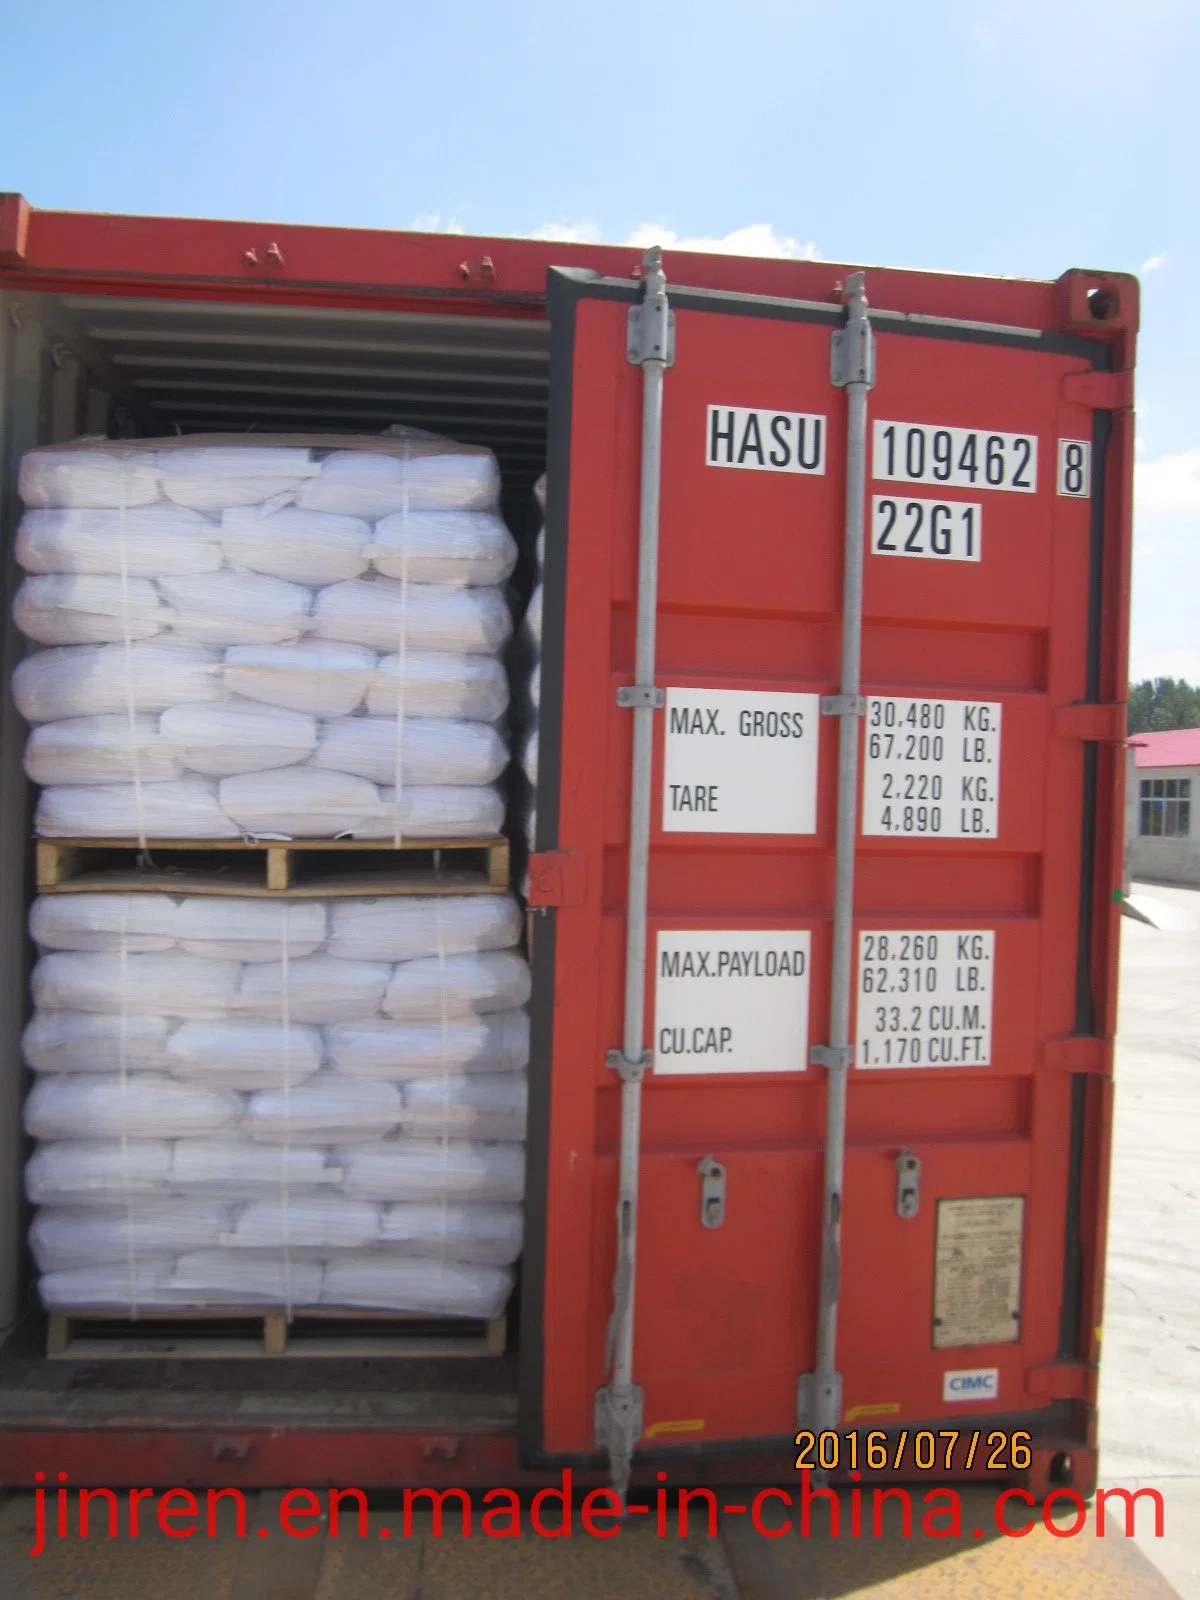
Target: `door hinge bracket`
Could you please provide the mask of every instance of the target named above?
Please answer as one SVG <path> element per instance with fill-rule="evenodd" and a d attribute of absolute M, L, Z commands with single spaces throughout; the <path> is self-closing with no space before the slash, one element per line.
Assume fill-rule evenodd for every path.
<path fill-rule="evenodd" d="M 700 1162 L 697 1169 L 701 1182 L 701 1225 L 709 1230 L 719 1228 L 725 1220 L 727 1168 L 710 1155 Z"/>
<path fill-rule="evenodd" d="M 616 692 L 616 702 L 619 707 L 625 709 L 637 709 L 641 708 L 662 709 L 665 704 L 665 690 L 657 685 L 620 685 Z"/>
<path fill-rule="evenodd" d="M 843 694 L 821 696 L 820 705 L 821 715 L 830 717 L 865 716 L 866 699 L 859 695 Z"/>
<path fill-rule="evenodd" d="M 1089 371 L 1065 375 L 1061 381 L 1061 395 L 1065 402 L 1098 410 L 1115 411 L 1131 409 L 1134 404 L 1134 369 L 1123 369 L 1115 372 Z"/>
<path fill-rule="evenodd" d="M 1114 1040 L 1106 1037 L 1089 1035 L 1065 1035 L 1043 1041 L 1041 1049 L 1041 1064 L 1046 1068 L 1071 1072 L 1092 1074 L 1103 1077 L 1112 1077 Z"/>
<path fill-rule="evenodd" d="M 1045 1398 L 1061 1400 L 1079 1400 L 1092 1404 L 1096 1404 L 1098 1389 L 1098 1368 L 1085 1362 L 1065 1360 L 1050 1363 L 1029 1369 L 1026 1374 L 1025 1387 L 1029 1393 Z"/>
<path fill-rule="evenodd" d="M 676 321 L 675 312 L 669 308 L 660 247 L 654 246 L 643 254 L 645 293 L 641 302 L 630 307 L 627 322 L 627 360 L 633 365 L 644 366 L 649 362 L 659 362 L 665 367 L 674 366 Z"/>
<path fill-rule="evenodd" d="M 653 1051 L 644 1051 L 639 1058 L 632 1060 L 626 1057 L 622 1049 L 615 1048 L 607 1050 L 605 1060 L 608 1067 L 618 1072 L 623 1082 L 641 1082 L 645 1073 L 653 1065 Z"/>
<path fill-rule="evenodd" d="M 1108 703 L 1077 703 L 1056 707 L 1053 712 L 1053 731 L 1060 736 L 1077 738 L 1086 742 L 1124 744 L 1127 740 L 1127 708 L 1124 702 Z"/>
<path fill-rule="evenodd" d="M 801 1374 L 797 1382 L 796 1419 L 798 1427 L 816 1428 L 823 1426 L 835 1429 L 842 1421 L 843 1403 L 842 1375 L 834 1371 L 821 1380 L 815 1372 Z"/>
<path fill-rule="evenodd" d="M 528 905 L 535 908 L 565 907 L 582 905 L 585 901 L 587 881 L 586 858 L 582 853 L 559 850 L 532 853 L 528 859 Z"/>
<path fill-rule="evenodd" d="M 834 330 L 832 334 L 830 380 L 833 387 L 846 388 L 852 385 L 861 385 L 870 390 L 875 385 L 875 337 L 868 316 L 851 316 L 846 326 Z M 863 294 L 866 274 L 856 273 L 846 278 L 845 293 L 848 301 Z"/>
<path fill-rule="evenodd" d="M 896 1211 L 900 1219 L 909 1220 L 919 1213 L 922 1162 L 909 1148 L 901 1149 L 896 1161 L 897 1182 Z"/>
<path fill-rule="evenodd" d="M 854 1047 L 849 1045 L 837 1046 L 819 1044 L 809 1047 L 809 1064 L 824 1067 L 828 1069 L 849 1068 L 854 1062 Z"/>

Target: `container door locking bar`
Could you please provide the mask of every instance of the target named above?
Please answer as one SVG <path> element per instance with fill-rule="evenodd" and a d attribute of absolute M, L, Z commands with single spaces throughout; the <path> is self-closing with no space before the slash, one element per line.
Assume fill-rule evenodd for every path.
<path fill-rule="evenodd" d="M 842 1377 L 835 1360 L 841 1272 L 841 1233 L 845 1155 L 847 1079 L 854 1052 L 849 1033 L 853 960 L 853 921 L 860 719 L 865 708 L 861 692 L 861 659 L 867 436 L 867 396 L 875 381 L 875 347 L 861 272 L 847 278 L 847 322 L 832 335 L 831 383 L 847 391 L 848 413 L 841 692 L 822 701 L 822 713 L 840 718 L 836 834 L 835 892 L 832 937 L 830 1041 L 810 1049 L 810 1061 L 828 1072 L 821 1263 L 815 1369 L 798 1379 L 797 1423 L 816 1430 L 837 1430 L 842 1418 Z"/>
<path fill-rule="evenodd" d="M 596 1440 L 607 1452 L 613 1486 L 624 1505 L 628 1488 L 633 1450 L 643 1431 L 643 1390 L 633 1382 L 633 1360 L 638 1192 L 642 1079 L 653 1058 L 644 1048 L 647 935 L 647 898 L 654 713 L 664 702 L 663 690 L 654 685 L 655 665 L 663 392 L 664 370 L 674 362 L 674 313 L 669 310 L 661 250 L 656 246 L 645 253 L 644 299 L 629 311 L 627 358 L 643 372 L 643 410 L 634 685 L 618 689 L 617 703 L 632 710 L 633 726 L 623 1039 L 622 1049 L 608 1051 L 607 1064 L 619 1072 L 622 1080 L 617 1219 L 617 1258 L 607 1350 L 609 1384 L 596 1393 Z"/>

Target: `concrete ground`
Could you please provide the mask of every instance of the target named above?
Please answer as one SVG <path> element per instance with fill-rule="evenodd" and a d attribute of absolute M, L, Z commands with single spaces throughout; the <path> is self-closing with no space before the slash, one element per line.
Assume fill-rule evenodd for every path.
<path fill-rule="evenodd" d="M 963 1491 L 962 1539 L 763 1538 L 742 1517 L 728 1516 L 715 1539 L 697 1529 L 686 1539 L 657 1539 L 650 1518 L 639 1519 L 612 1541 L 433 1537 L 427 1519 L 417 1518 L 407 1539 L 395 1508 L 372 1509 L 366 1538 L 287 1539 L 278 1532 L 278 1495 L 251 1496 L 249 1537 L 175 1542 L 155 1533 L 138 1540 L 51 1541 L 44 1556 L 30 1560 L 35 1510 L 31 1496 L 13 1495 L 0 1513 L 0 1594 L 7 1600 L 475 1600 L 657 1600 L 836 1600 L 857 1595 L 879 1600 L 1027 1600 L 1082 1594 L 1090 1600 L 1200 1600 L 1200 981 L 1200 891 L 1145 886 L 1134 897 L 1150 922 L 1125 921 L 1101 1414 L 1103 1483 L 1156 1488 L 1165 1498 L 1166 1538 L 1154 1539 L 1146 1518 L 1132 1541 L 1111 1529 L 1108 1537 L 1057 1538 L 1041 1526 L 1020 1540 L 1000 1538 L 992 1526 L 992 1499 L 984 1489 Z"/>

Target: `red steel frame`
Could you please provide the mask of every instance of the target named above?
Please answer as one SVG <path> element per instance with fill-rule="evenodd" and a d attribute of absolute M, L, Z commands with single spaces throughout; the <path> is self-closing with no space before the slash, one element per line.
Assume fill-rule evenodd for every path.
<path fill-rule="evenodd" d="M 574 794 L 556 843 L 588 853 L 590 906 L 553 909 L 557 961 L 555 1098 L 550 1150 L 552 1194 L 561 1201 L 564 1163 L 587 1170 L 586 1229 L 571 1235 L 556 1208 L 547 1235 L 543 1415 L 518 1447 L 514 1435 L 253 1428 L 229 1438 L 216 1428 L 115 1421 L 98 1431 L 51 1425 L 0 1431 L 0 1482 L 29 1483 L 35 1470 L 65 1470 L 74 1483 L 537 1482 L 557 1458 L 591 1456 L 590 1395 L 602 1377 L 601 1345 L 610 1279 L 615 1097 L 602 1065 L 604 1048 L 621 1036 L 613 989 L 598 991 L 618 969 L 626 750 L 611 692 L 628 674 L 636 492 L 636 372 L 624 364 L 624 304 L 596 304 L 582 314 L 575 358 L 574 433 L 603 442 L 598 452 L 572 455 L 562 791 Z M 1076 665 L 1033 694 L 1033 658 L 1011 642 L 1051 628 L 1012 572 L 973 615 L 950 593 L 940 620 L 944 643 L 955 620 L 976 624 L 979 696 L 1007 682 L 1005 743 L 1047 750 L 1064 786 L 1056 803 L 1002 794 L 1002 817 L 1022 819 L 978 855 L 973 888 L 949 910 L 935 897 L 914 919 L 973 926 L 973 905 L 1022 907 L 1021 866 L 1041 850 L 1041 829 L 1067 828 L 1055 806 L 1078 806 L 1081 739 L 1112 739 L 1114 717 L 1066 709 L 1072 701 L 1115 707 L 1125 694 L 1133 444 L 1130 377 L 1137 323 L 1136 283 L 1117 275 L 1073 271 L 1052 284 L 879 270 L 868 277 L 872 307 L 1086 336 L 1109 354 L 1110 373 L 1073 358 L 1056 368 L 1042 422 L 1041 483 L 1053 473 L 1052 434 L 1090 426 L 1093 407 L 1111 417 L 1105 487 L 1097 681 L 1084 683 L 1078 669 L 1087 624 L 1067 605 L 1051 631 Z M 17 196 L 0 196 L 0 288 L 544 318 L 548 268 L 564 264 L 627 280 L 639 271 L 629 249 L 226 222 L 36 212 Z M 1064 988 L 1042 1006 L 1033 1039 L 996 1007 L 997 1050 L 1043 1049 L 1037 1073 L 1046 1112 L 1069 1117 L 1069 1084 L 1078 1081 L 1085 1132 L 1080 1204 L 1084 1340 L 1073 1360 L 1048 1359 L 1025 1378 L 1026 1393 L 1061 1402 L 1038 1443 L 1030 1479 L 1042 1482 L 1056 1453 L 1073 1452 L 1080 1486 L 1093 1469 L 1109 1135 L 1125 770 L 1110 744 L 1099 746 L 1091 983 L 1100 1007 L 1088 1036 L 1075 1038 Z M 831 642 L 839 603 L 832 540 L 803 574 L 814 595 L 801 606 L 730 594 L 727 546 L 682 550 L 681 533 L 722 516 L 681 432 L 676 462 L 669 409 L 664 496 L 664 667 L 659 681 L 779 686 L 762 615 L 796 610 L 811 620 L 809 658 L 792 664 L 790 687 L 835 688 Z M 720 847 L 716 905 L 686 887 L 704 841 L 657 838 L 651 907 L 696 904 L 693 925 L 735 925 L 719 906 L 758 906 L 753 915 L 814 928 L 813 1041 L 823 1037 L 822 919 L 790 910 L 827 899 L 833 763 L 823 751 L 820 834 L 796 855 Z M 829 331 L 807 325 L 821 404 L 795 402 L 796 386 L 764 396 L 781 324 L 737 318 L 736 338 L 710 342 L 706 359 L 726 362 L 719 402 L 826 411 L 831 417 L 829 504 L 840 496 L 838 400 L 825 384 Z M 848 266 L 682 254 L 667 260 L 668 274 L 697 289 L 835 303 Z M 711 1452 L 667 1451 L 659 1458 L 675 1481 L 761 1480 L 787 1473 L 791 1458 L 772 1428 L 739 1423 L 734 1385 Z M 928 588 L 916 613 L 906 573 L 888 573 L 887 601 L 869 572 L 866 692 L 938 692 L 946 677 L 871 641 L 903 638 L 905 617 L 930 616 Z M 754 1104 L 786 1143 L 820 1154 L 821 1074 L 810 1070 L 798 1096 L 791 1076 L 766 1085 Z M 707 1148 L 715 1132 L 703 1099 L 679 1081 L 647 1099 L 647 1139 Z M 882 924 L 908 925 L 913 883 L 888 872 L 895 841 L 863 841 L 860 900 Z M 958 1078 L 938 1114 L 945 1133 L 970 1102 L 976 1124 L 1004 1129 L 1018 1078 L 987 1070 Z M 974 417 L 919 415 L 920 369 L 885 403 L 892 346 L 928 347 L 881 331 L 881 381 L 872 414 L 961 423 Z M 979 384 L 978 419 L 988 426 L 1033 431 L 1022 408 L 1004 409 L 1007 354 L 976 346 L 998 361 Z M 716 672 L 691 621 L 742 605 L 751 629 Z M 1039 593 L 1077 594 L 1080 575 L 1061 538 Z M 722 1136 L 753 1135 L 742 1086 L 716 1100 Z M 643 1298 L 643 1336 L 659 1347 L 679 1330 L 652 1292 Z M 887 1300 L 858 1307 L 850 1293 L 845 1316 L 863 1329 L 893 1316 Z M 722 494 L 778 492 L 766 475 L 730 473 Z M 812 1297 L 791 1285 L 785 1313 L 807 1337 Z M 687 1381 L 660 1394 L 659 1419 L 686 1416 Z M 1014 917 L 1012 960 L 1034 974 L 1038 958 Z M 683 393 L 689 347 L 681 334 L 680 369 L 668 376 L 668 394 Z M 816 1227 L 797 1205 L 789 1225 L 810 1248 Z M 602 795 L 594 798 L 600 728 L 609 746 Z M 1078 828 L 1073 810 L 1074 854 L 1053 868 L 1078 882 Z M 673 1239 L 654 1240 L 652 1211 L 646 1249 L 672 1262 Z M 1064 1183 L 1059 1152 L 1044 1178 L 1052 1195 Z M 729 887 L 731 872 L 750 871 L 752 897 Z M 865 1182 L 875 1214 L 888 1214 L 876 1178 Z M 667 1178 L 661 1214 L 681 1201 Z M 764 1416 L 776 1402 L 749 1397 Z M 918 1394 L 904 1405 L 932 1414 Z M 801 1338 L 788 1370 L 806 1356 Z"/>

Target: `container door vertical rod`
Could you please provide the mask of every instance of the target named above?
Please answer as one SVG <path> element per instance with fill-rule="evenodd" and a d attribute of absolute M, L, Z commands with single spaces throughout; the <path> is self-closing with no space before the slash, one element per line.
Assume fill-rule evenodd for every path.
<path fill-rule="evenodd" d="M 847 392 L 847 423 L 841 693 L 822 700 L 822 713 L 840 718 L 829 1044 L 813 1046 L 809 1060 L 827 1069 L 827 1096 L 821 1264 L 815 1370 L 800 1377 L 797 1406 L 798 1422 L 818 1430 L 835 1430 L 842 1420 L 842 1376 L 837 1367 L 837 1328 L 841 1273 L 841 1231 L 845 1159 L 847 1080 L 854 1053 L 850 1036 L 855 862 L 858 800 L 859 724 L 865 707 L 861 694 L 861 657 L 867 445 L 867 396 L 875 381 L 875 349 L 862 273 L 850 275 L 846 287 L 846 324 L 832 335 L 831 383 Z"/>
<path fill-rule="evenodd" d="M 664 705 L 664 692 L 654 684 L 655 668 L 661 458 L 664 372 L 673 361 L 673 316 L 668 305 L 661 252 L 656 246 L 645 253 L 644 298 L 629 313 L 627 358 L 643 372 L 643 409 L 634 684 L 618 689 L 618 704 L 633 711 L 623 1042 L 621 1049 L 608 1051 L 607 1064 L 619 1072 L 622 1081 L 617 1218 L 617 1257 L 608 1345 L 609 1383 L 596 1396 L 596 1436 L 608 1455 L 612 1482 L 623 1503 L 628 1489 L 633 1450 L 643 1431 L 642 1389 L 633 1382 L 637 1221 L 642 1079 L 652 1060 L 644 1045 L 650 807 L 655 709 Z"/>

